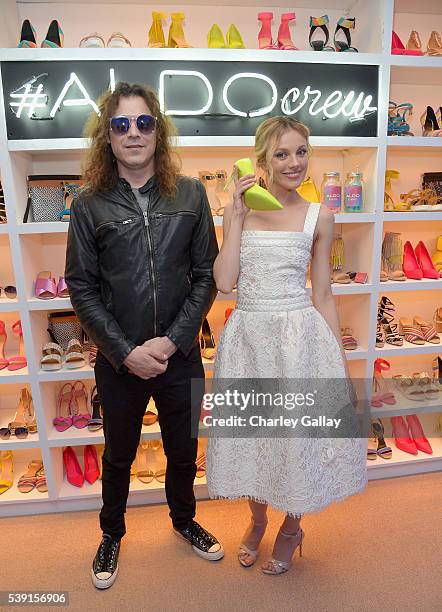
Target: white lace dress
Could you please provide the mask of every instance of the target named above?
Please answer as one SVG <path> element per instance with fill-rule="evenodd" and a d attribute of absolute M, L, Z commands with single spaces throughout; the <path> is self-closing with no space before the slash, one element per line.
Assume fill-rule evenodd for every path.
<path fill-rule="evenodd" d="M 336 338 L 323 317 L 314 307 L 305 289 L 307 269 L 310 261 L 313 236 L 321 205 L 314 203 L 308 209 L 303 232 L 244 230 L 242 234 L 237 304 L 223 331 L 218 346 L 214 378 L 301 378 L 342 379 L 345 375 L 341 352 Z M 209 437 L 206 470 L 209 495 L 215 498 L 247 498 L 267 503 L 294 516 L 321 510 L 329 504 L 361 491 L 366 485 L 366 440 L 359 438 L 225 438 Z"/>

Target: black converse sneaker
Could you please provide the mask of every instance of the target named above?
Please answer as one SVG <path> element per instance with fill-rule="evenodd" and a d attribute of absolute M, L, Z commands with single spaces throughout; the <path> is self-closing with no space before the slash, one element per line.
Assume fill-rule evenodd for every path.
<path fill-rule="evenodd" d="M 224 551 L 221 545 L 216 538 L 197 523 L 197 522 L 192 519 L 185 528 L 181 530 L 174 528 L 175 534 L 183 538 L 191 544 L 194 551 L 200 556 L 205 559 L 215 561 L 224 557 Z"/>
<path fill-rule="evenodd" d="M 105 589 L 110 587 L 116 579 L 118 571 L 118 559 L 120 548 L 120 540 L 113 538 L 110 535 L 104 534 L 101 542 L 93 562 L 92 571 L 92 581 L 95 587 L 99 589 Z"/>

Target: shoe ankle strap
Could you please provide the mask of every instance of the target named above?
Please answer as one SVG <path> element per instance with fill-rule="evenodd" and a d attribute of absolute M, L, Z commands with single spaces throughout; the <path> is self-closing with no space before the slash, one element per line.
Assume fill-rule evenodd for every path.
<path fill-rule="evenodd" d="M 328 15 L 324 15 L 320 17 L 318 17 L 310 16 L 310 27 L 321 26 L 326 25 L 329 23 L 329 19 Z"/>

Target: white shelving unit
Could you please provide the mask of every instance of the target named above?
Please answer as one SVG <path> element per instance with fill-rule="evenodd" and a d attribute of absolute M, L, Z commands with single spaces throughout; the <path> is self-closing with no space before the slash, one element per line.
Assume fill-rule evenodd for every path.
<path fill-rule="evenodd" d="M 363 214 L 336 214 L 336 232 L 342 234 L 346 247 L 346 268 L 368 272 L 368 284 L 333 285 L 342 324 L 352 326 L 360 344 L 360 349 L 346 353 L 353 376 L 371 378 L 376 357 L 389 358 L 402 367 L 405 360 L 417 360 L 429 369 L 428 361 L 440 350 L 433 345 L 375 348 L 377 302 L 380 295 L 416 301 L 423 309 L 438 306 L 442 297 L 442 281 L 379 282 L 383 231 L 398 226 L 404 237 L 416 226 L 435 235 L 442 234 L 442 212 L 424 213 L 386 213 L 383 209 L 384 176 L 386 167 L 411 157 L 409 180 L 417 187 L 420 173 L 427 170 L 426 163 L 441 164 L 442 139 L 434 138 L 387 136 L 388 102 L 392 88 L 406 101 L 415 95 L 422 107 L 427 86 L 433 84 L 441 94 L 442 58 L 390 56 L 391 29 L 395 23 L 407 24 L 417 10 L 410 0 L 382 0 L 367 2 L 360 0 L 303 0 L 297 3 L 297 23 L 293 32 L 295 43 L 308 40 L 308 15 L 329 13 L 331 25 L 343 14 L 355 15 L 357 20 L 354 43 L 363 53 L 320 53 L 304 50 L 296 51 L 220 50 L 204 49 L 204 59 L 219 61 L 321 62 L 327 64 L 379 65 L 379 91 L 378 136 L 373 138 L 343 138 L 313 137 L 312 171 L 317 185 L 323 171 L 338 167 L 343 172 L 361 163 L 367 183 L 367 208 Z M 4 104 L 0 108 L 0 169 L 9 224 L 0 227 L 0 249 L 9 250 L 18 296 L 17 300 L 0 299 L 0 316 L 10 324 L 21 318 L 29 367 L 14 373 L 0 371 L 0 399 L 10 386 L 17 390 L 24 384 L 31 390 L 37 415 L 38 435 L 22 441 L 0 441 L 0 450 L 12 449 L 17 459 L 14 472 L 17 478 L 33 454 L 42 455 L 49 489 L 47 494 L 20 495 L 15 486 L 0 497 L 0 516 L 97 508 L 101 505 L 101 482 L 78 489 L 67 483 L 63 475 L 62 447 L 104 443 L 103 434 L 71 429 L 60 435 L 51 425 L 55 412 L 55 392 L 64 381 L 82 379 L 89 385 L 93 384 L 93 370 L 89 367 L 71 371 L 41 372 L 39 363 L 41 346 L 47 339 L 45 328 L 46 311 L 70 309 L 70 300 L 57 299 L 43 302 L 33 297 L 33 283 L 37 271 L 51 268 L 57 275 L 62 273 L 68 223 L 22 223 L 26 198 L 26 176 L 36 169 L 51 172 L 51 165 L 79 170 L 82 153 L 87 145 L 85 139 L 7 141 Z M 133 0 L 131 5 L 132 49 L 82 49 L 74 48 L 85 34 L 83 13 L 73 0 L 48 0 L 43 4 L 33 0 L 4 0 L 7 6 L 8 32 L 16 31 L 24 17 L 29 17 L 42 38 L 50 20 L 55 16 L 62 20 L 66 34 L 65 49 L 0 49 L 0 61 L 147 60 L 151 59 L 188 60 L 201 59 L 201 49 L 145 49 L 151 10 L 161 8 L 162 2 L 147 8 L 141 0 Z M 210 166 L 210 157 L 222 158 L 226 168 L 244 151 L 251 154 L 252 137 L 181 137 L 177 141 L 187 174 Z M 370 478 L 382 478 L 442 469 L 442 439 L 431 437 L 434 455 L 414 457 L 398 451 L 391 440 L 394 457 L 390 462 L 379 459 L 368 464 Z M 248 47 L 256 44 L 257 23 L 249 16 L 265 5 L 274 9 L 276 32 L 279 14 L 290 9 L 278 4 L 277 0 L 247 0 L 240 8 L 235 0 L 225 0 L 224 6 L 235 5 L 235 19 Z M 204 45 L 205 33 L 201 31 L 201 21 L 210 29 L 214 3 L 210 0 L 186 0 L 187 38 L 195 44 Z M 91 29 L 121 30 L 119 19 L 129 9 L 119 0 L 101 1 L 89 4 Z M 164 486 L 154 483 L 150 486 L 133 481 L 128 504 L 165 502 Z M 235 293 L 225 296 L 219 295 L 208 317 L 216 336 L 222 327 L 226 305 L 234 305 Z M 439 0 L 426 0 L 418 5 L 430 20 L 429 29 L 442 29 L 442 6 Z M 377 412 L 382 417 L 409 414 L 413 408 L 399 403 Z M 418 407 L 413 411 L 431 419 L 442 409 L 442 401 Z M 207 497 L 205 480 L 196 479 L 196 497 Z M 143 429 L 142 438 L 160 437 L 157 425 Z M 0 37 L 4 47 L 16 44 L 0 25 Z M 7 421 L 13 410 L 0 405 L 0 422 Z M 214 217 L 217 233 L 221 237 L 222 217 Z M 213 363 L 205 362 L 206 373 L 213 371 Z M 402 30 L 398 33 L 403 40 L 409 33 Z M 110 11 L 104 11 L 104 4 L 113 5 Z"/>

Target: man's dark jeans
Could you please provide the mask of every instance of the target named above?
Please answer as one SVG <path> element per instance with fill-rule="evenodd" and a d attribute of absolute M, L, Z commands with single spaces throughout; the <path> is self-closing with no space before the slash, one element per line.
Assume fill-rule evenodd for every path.
<path fill-rule="evenodd" d="M 191 409 L 191 378 L 204 378 L 204 371 L 198 347 L 196 345 L 186 359 L 179 350 L 170 358 L 166 372 L 149 380 L 144 380 L 132 374 L 117 374 L 109 362 L 99 352 L 96 359 L 95 374 L 97 389 L 103 410 L 103 423 L 105 442 L 105 449 L 103 457 L 102 484 L 103 507 L 100 513 L 100 524 L 102 531 L 116 538 L 121 538 L 125 533 L 124 517 L 129 489 L 131 465 L 135 458 L 140 438 L 143 417 L 150 397 L 154 399 L 158 412 L 164 451 L 167 458 L 165 489 L 173 526 L 181 530 L 195 515 L 195 501 L 193 486 L 196 471 L 197 439 L 191 437 L 191 426 L 197 424 L 199 417 L 200 398 L 192 398 L 196 410 Z"/>

